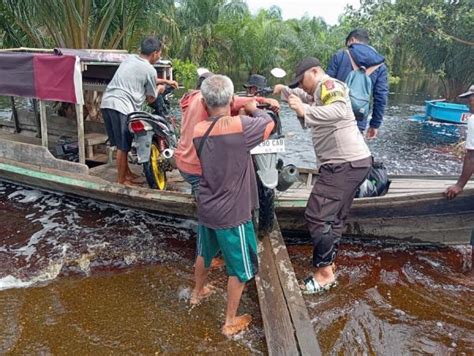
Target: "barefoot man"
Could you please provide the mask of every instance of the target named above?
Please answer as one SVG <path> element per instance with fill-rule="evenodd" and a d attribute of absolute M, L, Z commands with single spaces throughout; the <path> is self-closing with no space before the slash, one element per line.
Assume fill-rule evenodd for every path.
<path fill-rule="evenodd" d="M 244 107 L 246 114 L 254 116 L 231 116 L 231 109 L 234 87 L 232 82 L 227 76 L 214 75 L 204 80 L 201 87 L 202 101 L 208 114 L 208 118 L 198 123 L 194 129 L 193 141 L 202 170 L 197 201 L 199 223 L 197 257 L 195 265 L 195 286 L 190 300 L 191 304 L 197 304 L 211 293 L 210 287 L 205 285 L 208 272 L 213 256 L 220 250 L 224 258 L 228 275 L 226 316 L 222 331 L 227 336 L 235 334 L 247 328 L 251 320 L 251 316 L 246 314 L 237 317 L 237 311 L 246 282 L 255 276 L 258 267 L 256 238 L 251 218 L 251 211 L 258 206 L 256 178 L 251 157 L 250 150 L 268 137 L 274 125 L 270 116 L 256 107 L 256 101 L 249 102 Z"/>
<path fill-rule="evenodd" d="M 141 107 L 145 100 L 151 103 L 156 99 L 158 91 L 158 84 L 167 84 L 177 87 L 177 83 L 170 80 L 157 79 L 157 73 L 153 66 L 160 58 L 161 54 L 161 42 L 157 39 L 153 37 L 147 37 L 142 41 L 140 54 L 131 56 L 120 65 L 112 80 L 108 85 L 102 99 L 101 105 L 101 109 L 110 145 L 117 147 L 117 182 L 121 184 L 133 185 L 133 179 L 139 178 L 130 171 L 128 164 L 128 153 L 131 148 L 132 138 L 127 126 L 127 115 L 135 111 L 140 111 Z"/>

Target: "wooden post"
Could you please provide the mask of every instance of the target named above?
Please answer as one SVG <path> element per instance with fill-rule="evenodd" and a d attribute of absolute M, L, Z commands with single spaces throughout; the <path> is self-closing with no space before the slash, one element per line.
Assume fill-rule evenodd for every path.
<path fill-rule="evenodd" d="M 20 133 L 21 131 L 20 125 L 19 122 L 18 113 L 16 107 L 15 100 L 13 96 L 11 96 L 11 101 L 12 115 L 15 127 L 15 133 Z"/>
<path fill-rule="evenodd" d="M 76 104 L 77 129 L 78 142 L 79 150 L 79 163 L 84 164 L 85 164 L 85 140 L 84 127 L 83 112 L 83 108 L 82 104 Z"/>
<path fill-rule="evenodd" d="M 35 119 L 36 131 L 36 136 L 37 138 L 41 138 L 41 129 L 40 116 L 38 106 L 38 100 L 36 99 L 32 99 L 33 110 Z"/>
<path fill-rule="evenodd" d="M 42 100 L 39 101 L 40 115 L 40 122 L 41 134 L 42 146 L 48 148 L 48 140 L 47 119 L 45 102 Z"/>

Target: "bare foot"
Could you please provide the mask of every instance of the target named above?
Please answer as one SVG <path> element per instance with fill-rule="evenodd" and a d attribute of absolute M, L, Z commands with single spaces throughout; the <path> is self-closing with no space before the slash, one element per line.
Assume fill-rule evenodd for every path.
<path fill-rule="evenodd" d="M 217 269 L 221 267 L 225 266 L 225 263 L 223 259 L 218 257 L 212 259 L 210 266 L 211 269 Z"/>
<path fill-rule="evenodd" d="M 192 305 L 196 305 L 200 304 L 203 300 L 207 298 L 214 293 L 214 290 L 211 285 L 207 284 L 209 285 L 204 286 L 201 292 L 199 293 L 195 290 L 193 290 L 190 300 L 190 304 Z"/>
<path fill-rule="evenodd" d="M 142 176 L 130 173 L 129 175 L 127 172 L 126 179 L 126 180 L 133 181 L 143 181 L 144 177 L 142 177 Z"/>
<path fill-rule="evenodd" d="M 252 317 L 248 314 L 243 314 L 243 315 L 235 317 L 233 323 L 229 325 L 225 324 L 222 329 L 222 333 L 227 336 L 231 336 L 236 334 L 243 330 L 247 329 L 252 320 Z"/>
<path fill-rule="evenodd" d="M 127 186 L 135 187 L 142 186 L 142 184 L 137 183 L 133 181 L 126 179 L 123 183 L 119 183 Z"/>

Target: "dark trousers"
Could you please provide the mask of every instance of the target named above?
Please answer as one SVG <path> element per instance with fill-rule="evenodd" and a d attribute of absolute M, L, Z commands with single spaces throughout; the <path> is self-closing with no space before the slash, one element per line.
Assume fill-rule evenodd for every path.
<path fill-rule="evenodd" d="M 372 157 L 342 164 L 326 164 L 321 166 L 319 171 L 320 175 L 314 186 L 307 205 L 305 213 L 305 217 L 313 243 L 313 267 L 321 267 L 331 265 L 336 257 L 338 245 L 343 231 L 345 220 L 348 214 L 353 201 L 356 190 L 368 175 L 372 162 Z"/>

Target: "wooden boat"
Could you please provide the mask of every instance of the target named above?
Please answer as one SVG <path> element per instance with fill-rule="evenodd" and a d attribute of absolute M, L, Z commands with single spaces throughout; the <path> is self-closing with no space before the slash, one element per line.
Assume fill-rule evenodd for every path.
<path fill-rule="evenodd" d="M 474 228 L 474 181 L 470 181 L 462 195 L 452 200 L 447 200 L 442 193 L 447 186 L 455 183 L 456 179 L 452 177 L 392 176 L 392 183 L 389 193 L 383 197 L 355 199 L 348 221 L 346 232 L 347 236 L 374 239 L 395 239 L 412 243 L 469 244 Z M 90 168 L 85 165 L 56 159 L 46 148 L 31 142 L 31 138 L 26 140 L 0 135 L 0 179 L 46 189 L 150 211 L 162 214 L 194 219 L 196 212 L 195 203 L 190 194 L 190 189 L 176 171 L 169 179 L 169 191 L 160 191 L 142 187 L 128 187 L 114 183 L 116 172 L 114 162 Z M 308 238 L 304 218 L 304 211 L 312 184 L 316 178 L 314 172 L 302 170 L 301 180 L 286 192 L 278 193 L 276 203 L 276 211 L 281 229 L 287 236 L 297 236 L 303 240 Z M 141 167 L 131 166 L 139 173 Z"/>
<path fill-rule="evenodd" d="M 356 237 L 394 239 L 412 243 L 421 243 L 425 242 L 446 244 L 469 243 L 474 233 L 474 181 L 469 181 L 463 194 L 452 200 L 447 200 L 443 193 L 446 188 L 456 182 L 456 177 L 436 176 L 400 176 L 391 176 L 392 182 L 389 192 L 385 196 L 379 197 L 355 199 L 346 226 L 346 235 Z M 315 171 L 300 169 L 300 182 L 295 184 L 286 192 L 278 193 L 277 214 L 282 231 L 287 234 L 306 236 L 306 228 L 303 217 L 305 208 L 312 186 L 317 178 Z"/>
<path fill-rule="evenodd" d="M 152 190 L 145 187 L 128 187 L 114 183 L 116 172 L 115 164 L 111 155 L 106 154 L 104 129 L 102 123 L 83 120 L 82 103 L 75 101 L 77 120 L 66 119 L 48 111 L 43 101 L 50 98 L 40 98 L 40 117 L 27 110 L 14 110 L 14 120 L 0 119 L 0 179 L 12 182 L 104 201 L 122 205 L 185 218 L 195 218 L 196 208 L 188 186 L 176 171 L 169 177 L 169 191 Z M 394 178 L 389 192 L 385 197 L 357 199 L 351 211 L 346 231 L 347 236 L 376 239 L 395 239 L 417 243 L 466 244 L 470 242 L 474 224 L 474 181 L 470 181 L 463 194 L 449 202 L 442 194 L 446 187 L 455 183 L 456 177 L 433 177 L 399 176 Z M 288 191 L 276 195 L 276 211 L 282 231 L 289 235 L 296 235 L 307 240 L 307 232 L 304 220 L 304 210 L 312 185 L 317 177 L 314 171 L 302 169 L 301 180 Z M 79 162 L 72 162 L 54 157 L 54 141 L 63 134 L 77 136 L 79 147 Z M 88 85 L 91 90 L 100 90 L 112 76 L 95 80 L 91 73 L 99 77 L 105 72 L 99 69 L 103 64 L 83 61 L 80 66 L 83 78 L 83 89 Z M 159 69 L 164 77 L 171 74 L 170 66 L 163 64 Z M 0 95 L 13 95 L 0 86 Z M 141 167 L 133 166 L 138 174 Z"/>
<path fill-rule="evenodd" d="M 468 105 L 451 103 L 443 101 L 437 100 L 433 100 L 429 101 L 425 101 L 425 115 L 426 119 L 436 121 L 448 123 L 462 124 L 466 123 L 468 118 L 469 112 Z"/>

